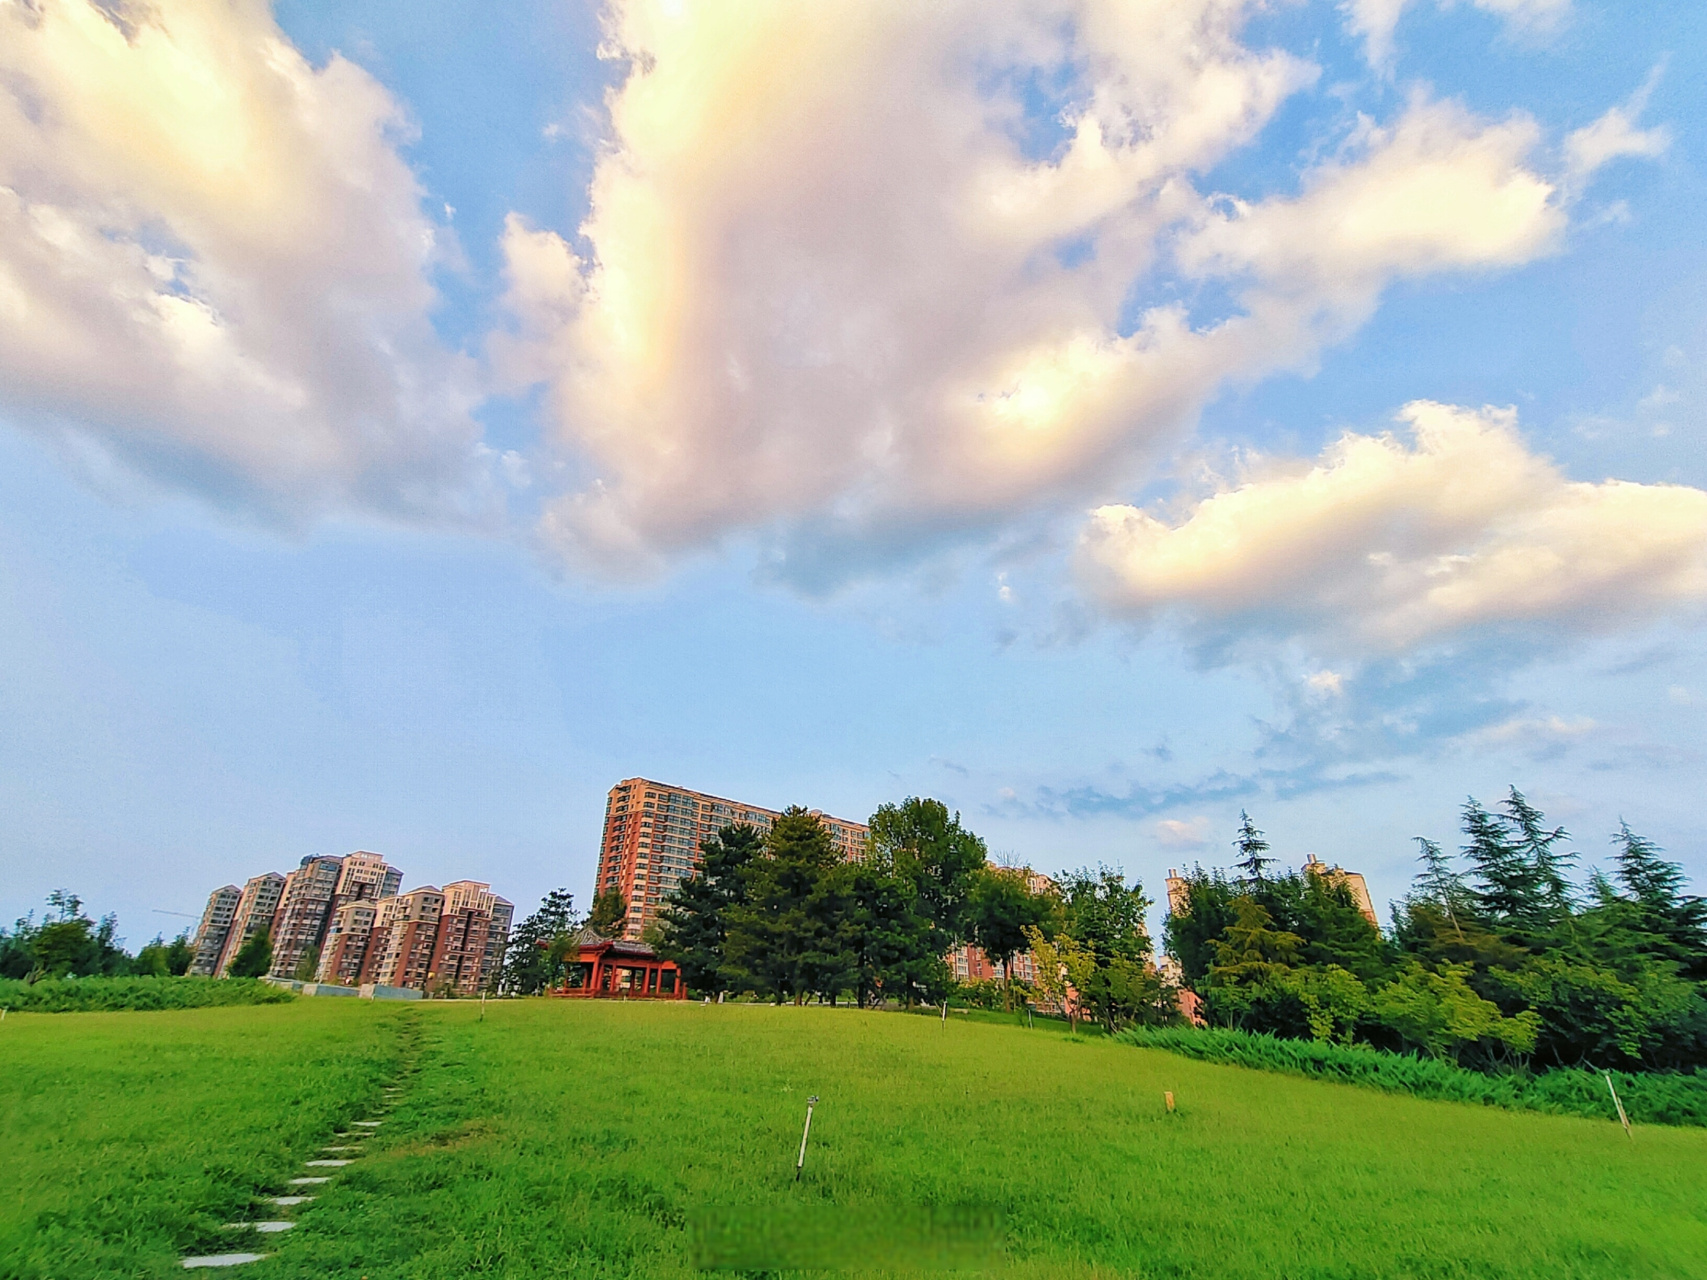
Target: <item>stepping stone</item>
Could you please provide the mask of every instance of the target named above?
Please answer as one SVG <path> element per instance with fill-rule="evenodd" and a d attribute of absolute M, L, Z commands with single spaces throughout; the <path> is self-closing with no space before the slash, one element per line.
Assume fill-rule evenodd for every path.
<path fill-rule="evenodd" d="M 268 1255 L 256 1253 L 239 1252 L 226 1254 L 186 1257 L 180 1263 L 186 1269 L 192 1269 L 210 1267 L 230 1267 L 262 1260 Z"/>
<path fill-rule="evenodd" d="M 346 1166 L 354 1162 L 348 1159 L 318 1159 L 305 1162 L 307 1167 L 334 1168 Z"/>
<path fill-rule="evenodd" d="M 325 1176 L 310 1176 L 295 1178 L 288 1180 L 288 1184 L 293 1186 L 318 1185 L 330 1182 L 332 1178 Z"/>
<path fill-rule="evenodd" d="M 269 1198 L 269 1202 L 280 1207 L 291 1207 L 312 1201 L 317 1197 L 304 1195 L 289 1195 Z"/>
<path fill-rule="evenodd" d="M 352 1122 L 353 1124 L 367 1128 L 375 1128 L 381 1125 L 383 1121 L 371 1120 L 360 1120 Z"/>
<path fill-rule="evenodd" d="M 349 1152 L 362 1150 L 359 1146 L 339 1145 L 320 1147 L 321 1152 Z"/>
<path fill-rule="evenodd" d="M 237 1222 L 224 1224 L 226 1228 L 231 1229 L 253 1230 L 262 1233 L 278 1233 L 292 1229 L 296 1224 L 290 1221 L 278 1220 L 251 1222 Z"/>

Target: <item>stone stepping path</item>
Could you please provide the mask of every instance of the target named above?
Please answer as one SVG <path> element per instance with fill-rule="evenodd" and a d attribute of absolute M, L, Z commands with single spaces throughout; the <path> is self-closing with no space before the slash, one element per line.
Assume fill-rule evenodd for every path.
<path fill-rule="evenodd" d="M 226 1253 L 184 1257 L 180 1261 L 184 1269 L 219 1268 L 237 1266 L 262 1260 L 271 1255 L 251 1252 Z M 250 1231 L 260 1234 L 278 1234 L 292 1230 L 297 1224 L 290 1219 L 224 1223 L 226 1229 Z M 379 1120 L 356 1120 L 349 1122 L 353 1129 L 334 1134 L 337 1139 L 358 1140 L 369 1138 L 383 1122 Z M 312 1202 L 316 1196 L 304 1194 L 287 1194 L 266 1198 L 268 1203 L 284 1209 Z M 332 1182 L 331 1175 L 305 1175 L 286 1180 L 291 1187 L 306 1187 L 323 1185 Z M 355 1162 L 350 1158 L 325 1158 L 304 1161 L 308 1168 L 343 1168 Z M 361 1146 L 329 1145 L 318 1149 L 323 1154 L 361 1153 Z M 400 1086 L 388 1086 L 383 1090 L 386 1096 L 383 1111 L 403 1092 Z"/>
<path fill-rule="evenodd" d="M 269 1255 L 244 1252 L 186 1257 L 181 1260 L 182 1267 L 188 1269 L 230 1267 L 262 1260 Z"/>

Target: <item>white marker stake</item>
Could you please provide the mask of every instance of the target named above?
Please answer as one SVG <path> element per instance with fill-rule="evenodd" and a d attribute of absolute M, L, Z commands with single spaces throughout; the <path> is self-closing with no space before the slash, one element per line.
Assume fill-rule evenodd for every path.
<path fill-rule="evenodd" d="M 941 1021 L 944 1026 L 946 1023 L 947 1003 L 945 998 L 942 1003 L 941 1010 Z"/>
<path fill-rule="evenodd" d="M 1617 1094 L 1609 1071 L 1603 1073 L 1617 1111 L 1618 1116 L 1628 1137 L 1633 1141 L 1633 1134 L 1624 1108 Z"/>
<path fill-rule="evenodd" d="M 795 1182 L 800 1181 L 803 1169 L 814 1105 L 819 1100 L 816 1094 L 808 1097 L 808 1105 L 802 1139 L 798 1157 Z"/>

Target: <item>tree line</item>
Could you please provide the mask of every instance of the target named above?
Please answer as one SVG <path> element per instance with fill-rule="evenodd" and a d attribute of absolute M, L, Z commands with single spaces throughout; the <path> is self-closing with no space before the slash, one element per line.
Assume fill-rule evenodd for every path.
<path fill-rule="evenodd" d="M 0 928 L 0 977 L 34 982 L 40 978 L 67 977 L 179 976 L 185 974 L 195 958 L 187 931 L 169 942 L 160 935 L 131 956 L 116 935 L 117 916 L 110 913 L 97 921 L 85 914 L 80 896 L 62 889 L 51 892 L 46 900 L 50 911 L 38 922 L 33 912 L 15 922 L 10 930 Z"/>
<path fill-rule="evenodd" d="M 1570 838 L 1515 788 L 1491 811 L 1472 797 L 1462 808 L 1463 843 L 1456 858 L 1427 837 L 1418 837 L 1420 870 L 1385 933 L 1363 917 L 1346 885 L 1320 873 L 1273 873 L 1264 834 L 1243 814 L 1232 869 L 1194 869 L 1186 878 L 1185 902 L 1167 918 L 1166 941 L 1211 1025 L 1320 1041 L 1357 1042 L 1444 1059 L 1475 1068 L 1588 1066 L 1629 1070 L 1675 1070 L 1707 1065 L 1707 902 L 1686 892 L 1686 876 L 1655 845 L 1623 824 L 1613 837 L 1614 869 L 1573 882 Z"/>
<path fill-rule="evenodd" d="M 860 1006 L 934 1004 L 950 998 L 1015 1008 L 1038 995 L 1113 1028 L 1135 1021 L 1164 1021 L 1174 1016 L 1172 999 L 1151 962 L 1151 945 L 1142 921 L 1150 903 L 1141 886 L 1106 868 L 1063 872 L 1050 880 L 990 863 L 986 843 L 938 800 L 915 797 L 877 809 L 862 858 L 844 861 L 820 820 L 802 807 L 788 808 L 767 831 L 744 823 L 725 826 L 701 842 L 699 868 L 668 895 L 646 940 L 679 966 L 689 991 L 697 996 L 744 995 L 784 1002 L 849 1000 Z M 516 929 L 504 972 L 506 990 L 532 994 L 573 979 L 574 930 L 581 923 L 568 892 L 558 889 Z M 1003 972 L 995 983 L 957 984 L 947 958 L 961 944 L 975 945 Z M 619 933 L 628 909 L 619 892 L 609 889 L 596 896 L 585 924 L 604 936 Z M 1014 977 L 1015 958 L 1028 950 L 1038 959 L 1036 985 Z"/>

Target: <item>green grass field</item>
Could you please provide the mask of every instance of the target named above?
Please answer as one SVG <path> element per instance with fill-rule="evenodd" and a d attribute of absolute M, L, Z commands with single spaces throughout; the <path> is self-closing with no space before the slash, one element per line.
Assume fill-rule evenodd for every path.
<path fill-rule="evenodd" d="M 775 1259 L 881 1266 L 884 1240 L 911 1253 L 946 1239 L 993 1274 L 1022 1276 L 1415 1277 L 1707 1277 L 1707 1131 L 1640 1126 L 1632 1143 L 1615 1124 L 1424 1101 L 1205 1063 L 1047 1028 L 819 1008 L 542 1002 L 468 1003 L 391 1006 L 328 998 L 278 1006 L 113 1014 L 11 1015 L 0 1028 L 0 1277 L 181 1276 L 181 1254 L 251 1248 L 273 1256 L 227 1274 L 246 1277 L 665 1277 L 694 1274 L 695 1241 L 727 1242 L 730 1222 L 751 1249 L 781 1248 Z M 220 1228 L 253 1212 L 349 1121 L 381 1114 L 383 1085 L 403 1086 L 364 1155 L 294 1214 L 298 1228 L 255 1244 Z M 792 1179 L 807 1094 L 820 1095 L 805 1179 Z M 1164 1113 L 1162 1091 L 1176 1093 L 1178 1114 Z"/>

